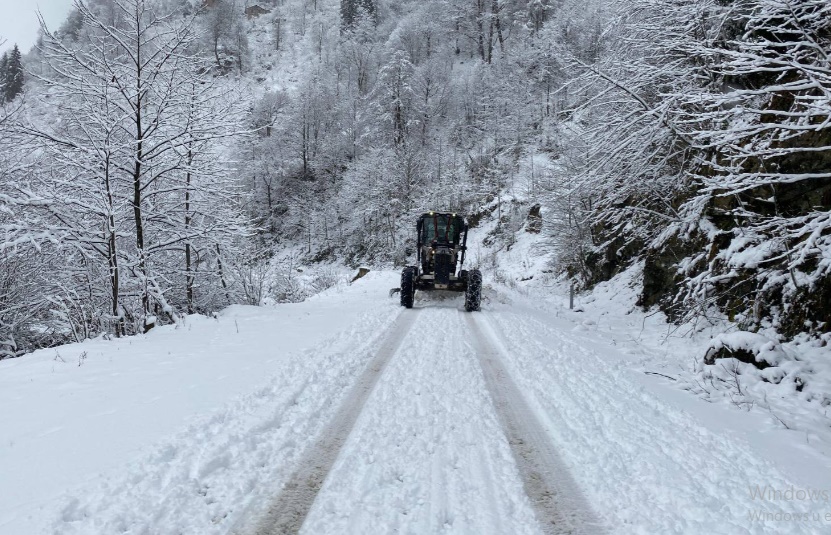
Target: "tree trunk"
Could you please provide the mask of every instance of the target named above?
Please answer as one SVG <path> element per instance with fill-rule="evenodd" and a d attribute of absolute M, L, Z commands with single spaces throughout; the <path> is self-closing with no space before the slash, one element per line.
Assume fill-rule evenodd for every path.
<path fill-rule="evenodd" d="M 492 22 L 496 30 L 497 38 L 500 48 L 500 52 L 504 53 L 504 38 L 502 30 L 500 17 L 499 17 L 501 9 L 499 5 L 499 0 L 492 0 L 491 12 Z"/>
<path fill-rule="evenodd" d="M 218 53 L 219 41 L 219 35 L 218 33 L 214 35 L 213 40 L 213 50 L 215 57 L 216 63 L 218 68 L 222 67 L 220 58 Z"/>
<path fill-rule="evenodd" d="M 185 215 L 184 219 L 186 240 L 185 245 L 185 261 L 186 283 L 186 294 L 187 310 L 188 314 L 194 314 L 193 299 L 193 293 L 194 277 L 192 267 L 192 247 L 189 234 L 190 230 L 192 217 L 190 211 L 190 200 L 191 194 L 190 192 L 192 176 L 191 169 L 193 158 L 192 150 L 189 146 L 187 156 L 188 169 L 186 173 L 185 203 L 184 207 Z"/>
<path fill-rule="evenodd" d="M 228 286 L 225 278 L 223 264 L 221 258 L 221 253 L 219 244 L 215 244 L 215 248 L 217 256 L 217 261 L 218 273 L 220 277 L 221 286 L 225 292 L 226 296 L 226 300 L 229 305 L 231 301 L 228 291 Z"/>
<path fill-rule="evenodd" d="M 120 337 L 126 334 L 123 315 L 121 311 L 119 299 L 120 295 L 120 276 L 118 263 L 114 208 L 112 189 L 112 185 L 110 179 L 110 169 L 109 156 L 107 156 L 105 162 L 104 178 L 108 212 L 106 224 L 107 248 L 107 255 L 111 293 L 111 312 L 114 319 L 115 336 Z"/>
<path fill-rule="evenodd" d="M 487 61 L 487 58 L 485 48 L 484 21 L 484 0 L 477 0 L 477 8 L 476 21 L 478 32 L 478 36 L 477 40 L 478 44 L 478 51 L 482 61 Z"/>
<path fill-rule="evenodd" d="M 142 210 L 142 191 L 143 135 L 143 93 L 141 41 L 139 38 L 136 43 L 135 65 L 136 69 L 136 95 L 134 105 L 136 136 L 135 158 L 132 177 L 133 187 L 133 197 L 132 201 L 136 238 L 136 245 L 138 257 L 138 270 L 141 282 L 142 319 L 144 332 L 149 331 L 153 326 L 147 324 L 147 319 L 150 315 L 150 299 L 148 283 L 147 263 Z M 137 3 L 136 26 L 141 28 L 141 21 Z"/>
<path fill-rule="evenodd" d="M 303 178 L 305 179 L 308 175 L 308 151 L 309 137 L 308 128 L 309 130 L 308 122 L 308 118 L 306 110 L 304 110 L 302 121 L 302 147 L 301 145 L 302 156 Z"/>
<path fill-rule="evenodd" d="M 430 121 L 430 112 L 429 108 L 431 93 L 431 80 L 428 76 L 425 81 L 424 102 L 424 111 L 422 115 L 422 130 L 421 134 L 422 140 L 422 146 L 427 146 L 428 130 L 428 125 Z"/>
<path fill-rule="evenodd" d="M 493 54 L 494 31 L 495 29 L 494 15 L 495 14 L 491 13 L 489 19 L 488 29 L 486 43 L 486 49 L 487 63 L 491 63 Z"/>

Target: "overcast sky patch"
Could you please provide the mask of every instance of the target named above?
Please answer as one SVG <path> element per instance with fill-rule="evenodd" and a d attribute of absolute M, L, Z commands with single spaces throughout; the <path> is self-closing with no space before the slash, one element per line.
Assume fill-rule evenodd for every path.
<path fill-rule="evenodd" d="M 0 0 L 0 38 L 5 39 L 5 43 L 0 49 L 4 51 L 10 49 L 16 42 L 25 54 L 35 44 L 38 34 L 39 25 L 35 11 L 40 9 L 46 22 L 50 29 L 57 28 L 62 23 L 73 4 L 72 0 L 40 0 L 33 2 L 26 0 Z"/>

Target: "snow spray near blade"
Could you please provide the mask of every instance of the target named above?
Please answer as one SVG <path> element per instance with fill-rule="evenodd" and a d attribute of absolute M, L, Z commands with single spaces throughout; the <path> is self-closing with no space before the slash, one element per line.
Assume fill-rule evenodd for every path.
<path fill-rule="evenodd" d="M 299 532 L 320 489 L 372 391 L 390 359 L 398 350 L 416 320 L 419 311 L 406 311 L 399 316 L 393 324 L 375 356 L 361 375 L 327 427 L 311 448 L 303 454 L 298 466 L 255 529 L 242 532 L 232 531 L 232 533 L 250 533 L 254 535 L 287 535 Z"/>
<path fill-rule="evenodd" d="M 545 535 L 582 534 L 599 534 L 605 531 L 561 460 L 543 428 L 502 363 L 491 329 L 486 335 L 479 324 L 481 320 L 469 315 L 464 315 L 469 328 L 473 347 L 479 359 L 488 390 L 492 397 L 495 409 L 515 459 L 525 490 L 534 509 L 542 531 Z"/>

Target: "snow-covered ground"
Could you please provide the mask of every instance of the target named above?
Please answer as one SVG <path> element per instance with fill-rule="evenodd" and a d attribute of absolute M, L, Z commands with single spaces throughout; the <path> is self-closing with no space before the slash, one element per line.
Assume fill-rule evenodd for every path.
<path fill-rule="evenodd" d="M 99 525 L 107 521 L 127 525 L 135 519 L 150 526 L 148 533 L 173 533 L 180 522 L 184 527 L 200 525 L 193 517 L 220 515 L 227 502 L 211 508 L 212 495 L 203 489 L 218 477 L 227 485 L 269 485 L 251 479 L 237 461 L 256 466 L 260 455 L 279 457 L 275 465 L 292 458 L 324 421 L 341 388 L 345 387 L 377 337 L 392 321 L 398 311 L 385 296 L 390 287 L 397 285 L 397 276 L 370 274 L 353 285 L 336 287 L 303 303 L 261 308 L 234 306 L 216 318 L 191 316 L 181 328 L 163 327 L 142 336 L 113 341 L 98 340 L 37 352 L 20 359 L 0 361 L 0 484 L 0 534 L 73 531 L 80 533 L 115 532 L 115 524 Z M 270 451 L 267 433 L 275 428 L 287 429 L 293 442 Z M 247 497 L 248 489 L 225 489 L 231 499 Z M 58 504 L 59 517 L 49 513 Z"/>
<path fill-rule="evenodd" d="M 386 292 L 398 282 L 397 272 L 374 272 L 350 285 L 340 285 L 302 303 L 259 308 L 233 307 L 217 318 L 190 317 L 181 328 L 165 327 L 134 339 L 89 341 L 0 363 L 0 534 L 57 533 L 244 534 L 271 506 L 343 407 L 355 398 L 352 390 L 381 355 L 386 363 L 356 409 L 355 419 L 306 517 L 302 533 L 550 533 L 518 452 L 517 439 L 504 426 L 504 403 L 483 371 L 483 353 L 495 359 L 532 414 L 528 415 L 567 474 L 553 485 L 564 515 L 579 502 L 596 521 L 586 530 L 623 533 L 827 533 L 831 526 L 831 464 L 820 439 L 774 425 L 766 411 L 740 409 L 680 388 L 679 363 L 704 350 L 689 339 L 661 342 L 659 319 L 626 309 L 624 283 L 580 303 L 581 312 L 568 311 L 566 298 L 537 279 L 526 286 L 491 284 L 481 313 L 465 314 L 458 299 L 418 301 L 415 310 L 403 310 Z M 522 242 L 513 251 L 540 273 Z"/>

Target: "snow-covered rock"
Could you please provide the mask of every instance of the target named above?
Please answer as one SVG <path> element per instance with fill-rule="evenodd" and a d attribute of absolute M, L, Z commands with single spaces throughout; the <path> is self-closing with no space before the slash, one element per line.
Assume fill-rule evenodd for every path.
<path fill-rule="evenodd" d="M 744 331 L 737 331 L 719 335 L 714 338 L 705 353 L 704 363 L 708 365 L 714 365 L 716 360 L 726 358 L 734 358 L 742 362 L 752 364 L 761 369 L 779 365 L 789 357 L 779 343 L 760 334 Z"/>

